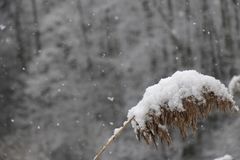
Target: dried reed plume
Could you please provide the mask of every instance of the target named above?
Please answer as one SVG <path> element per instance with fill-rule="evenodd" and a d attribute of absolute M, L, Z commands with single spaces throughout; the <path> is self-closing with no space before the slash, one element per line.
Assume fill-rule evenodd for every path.
<path fill-rule="evenodd" d="M 204 118 L 215 108 L 219 110 L 224 112 L 229 111 L 233 111 L 235 107 L 235 104 L 232 99 L 229 99 L 217 96 L 213 91 L 209 91 L 204 87 L 202 93 L 203 100 L 198 100 L 195 96 L 190 96 L 181 100 L 183 105 L 184 111 L 170 110 L 171 107 L 167 105 L 163 106 L 159 106 L 160 114 L 156 114 L 156 111 L 150 109 L 147 114 L 147 118 L 145 122 L 145 127 L 140 127 L 134 117 L 128 119 L 120 129 L 119 132 L 115 133 L 107 142 L 101 149 L 94 158 L 94 160 L 97 160 L 109 144 L 113 143 L 112 142 L 129 123 L 131 121 L 138 126 L 135 132 L 138 140 L 144 139 L 147 144 L 153 144 L 157 147 L 156 142 L 158 139 L 169 144 L 172 142 L 172 137 L 168 131 L 167 127 L 176 127 L 179 129 L 182 136 L 184 138 L 186 137 L 189 128 L 195 132 L 197 129 L 197 121 L 202 118 Z"/>
<path fill-rule="evenodd" d="M 147 115 L 148 119 L 145 123 L 145 128 L 141 128 L 137 129 L 136 134 L 139 141 L 142 137 L 146 142 L 148 144 L 152 143 L 156 145 L 156 140 L 159 139 L 163 142 L 170 144 L 172 140 L 171 136 L 168 131 L 168 129 L 162 126 L 171 127 L 178 127 L 183 138 L 186 138 L 188 129 L 191 128 L 194 133 L 197 129 L 197 123 L 198 119 L 207 117 L 207 116 L 214 108 L 218 109 L 223 112 L 230 111 L 234 111 L 234 103 L 232 100 L 224 99 L 215 95 L 214 92 L 205 92 L 203 94 L 204 100 L 200 101 L 196 99 L 196 98 L 192 96 L 182 99 L 183 107 L 185 110 L 181 112 L 177 111 L 173 111 L 169 110 L 169 106 L 159 106 L 161 114 L 157 116 L 153 110 L 149 111 Z M 134 122 L 138 125 L 136 121 Z"/>

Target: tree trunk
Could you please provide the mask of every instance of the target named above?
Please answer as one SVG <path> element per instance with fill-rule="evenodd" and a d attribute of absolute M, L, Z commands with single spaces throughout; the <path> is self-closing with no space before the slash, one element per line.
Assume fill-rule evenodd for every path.
<path fill-rule="evenodd" d="M 232 16 L 230 15 L 229 6 L 229 1 L 224 0 L 220 0 L 220 4 L 222 21 L 222 31 L 224 38 L 225 51 L 223 53 L 222 57 L 224 61 L 225 71 L 225 79 L 230 79 L 235 73 L 236 75 L 235 63 L 234 44 L 232 36 Z"/>
<path fill-rule="evenodd" d="M 36 0 L 31 0 L 32 8 L 33 19 L 34 27 L 34 31 L 35 47 L 35 54 L 39 54 L 41 52 L 41 48 L 42 48 L 40 37 L 41 39 L 41 34 L 39 29 L 39 25 L 38 14 Z"/>
<path fill-rule="evenodd" d="M 237 51 L 239 50 L 240 46 L 240 24 L 239 20 L 240 22 L 239 16 L 239 12 L 240 6 L 239 8 L 240 3 L 239 0 L 231 0 L 233 1 L 234 13 L 235 24 L 236 36 L 237 34 L 236 42 L 237 46 L 236 47 Z"/>
<path fill-rule="evenodd" d="M 210 48 L 209 44 L 210 46 L 209 40 L 208 33 L 210 33 L 209 29 L 208 28 L 209 23 L 208 20 L 209 13 L 209 9 L 208 5 L 207 0 L 203 0 L 202 3 L 201 9 L 202 11 L 202 23 L 201 32 L 200 30 L 202 37 L 200 46 L 201 54 L 201 67 L 204 72 L 211 75 L 212 68 L 211 59 L 212 57 L 208 54 L 211 54 Z"/>
<path fill-rule="evenodd" d="M 203 64 L 201 65 L 205 66 L 204 61 L 206 61 L 207 57 L 204 56 L 209 56 L 212 57 L 207 59 L 209 59 L 208 64 L 209 62 L 210 67 L 208 66 L 210 70 L 209 71 L 211 74 L 212 75 L 218 78 L 223 78 L 222 65 L 220 54 L 221 50 L 221 48 L 219 44 L 219 37 L 216 28 L 214 24 L 214 19 L 213 19 L 209 9 L 208 4 L 206 0 L 203 0 L 203 5 L 202 7 L 204 16 L 203 17 L 203 25 L 202 25 L 204 30 L 203 32 L 203 44 L 202 48 L 204 51 L 202 59 Z M 205 42 L 207 43 L 204 44 L 204 41 Z"/>
<path fill-rule="evenodd" d="M 189 0 L 185 0 L 185 13 L 186 25 L 185 29 L 186 27 L 186 44 L 185 51 L 183 51 L 182 56 L 182 64 L 183 68 L 189 68 L 193 67 L 192 49 L 191 46 L 191 29 L 190 25 L 191 17 L 191 9 L 190 2 Z"/>
<path fill-rule="evenodd" d="M 77 0 L 77 7 L 79 14 L 79 22 L 80 28 L 83 38 L 83 45 L 79 44 L 80 45 L 80 49 L 81 49 L 86 58 L 86 68 L 87 70 L 91 69 L 92 63 L 91 57 L 90 56 L 87 50 L 85 49 L 88 48 L 89 48 L 90 41 L 89 40 L 86 31 L 87 33 L 87 25 L 85 23 L 85 17 L 83 9 L 82 2 L 81 0 Z M 80 43 L 82 40 L 80 37 L 79 39 Z"/>
<path fill-rule="evenodd" d="M 233 41 L 231 35 L 232 30 L 231 25 L 231 18 L 229 10 L 229 5 L 228 1 L 224 0 L 220 0 L 221 9 L 222 23 L 222 27 L 224 35 L 225 46 L 226 50 L 230 53 L 228 54 L 232 54 L 233 48 Z"/>
<path fill-rule="evenodd" d="M 15 28 L 15 32 L 17 44 L 18 45 L 17 48 L 17 56 L 21 64 L 20 63 L 21 67 L 21 70 L 25 68 L 26 68 L 26 64 L 25 53 L 26 51 L 24 47 L 24 41 L 22 35 L 23 31 L 21 21 L 21 13 L 22 1 L 20 0 L 16 0 L 14 4 L 14 14 L 13 16 Z"/>

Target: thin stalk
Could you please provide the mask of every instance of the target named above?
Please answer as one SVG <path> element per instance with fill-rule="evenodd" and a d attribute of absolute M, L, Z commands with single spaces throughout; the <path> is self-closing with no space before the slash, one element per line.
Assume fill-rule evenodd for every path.
<path fill-rule="evenodd" d="M 94 158 L 94 160 L 99 160 L 99 158 L 101 155 L 110 144 L 117 138 L 128 125 L 134 118 L 134 115 L 133 117 L 128 119 L 128 120 L 123 123 L 123 126 L 118 129 L 118 131 L 111 136 L 104 145 L 102 145 L 101 149 L 98 151 Z"/>

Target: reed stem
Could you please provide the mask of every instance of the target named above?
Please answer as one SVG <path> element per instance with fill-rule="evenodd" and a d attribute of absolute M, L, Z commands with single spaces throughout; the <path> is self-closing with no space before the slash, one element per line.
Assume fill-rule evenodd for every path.
<path fill-rule="evenodd" d="M 118 129 L 117 132 L 112 135 L 107 141 L 103 146 L 102 144 L 102 146 L 95 156 L 94 159 L 95 160 L 101 160 L 99 159 L 102 154 L 109 145 L 117 138 L 128 125 L 134 118 L 133 116 L 132 118 L 130 118 L 122 124 L 124 125 Z"/>

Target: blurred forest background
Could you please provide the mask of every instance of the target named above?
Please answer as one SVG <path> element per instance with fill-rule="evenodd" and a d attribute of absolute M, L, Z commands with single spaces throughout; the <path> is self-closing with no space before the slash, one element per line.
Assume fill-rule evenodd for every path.
<path fill-rule="evenodd" d="M 88 160 L 93 158 L 96 151 L 112 133 L 113 128 L 120 126 L 126 118 L 128 109 L 136 104 L 142 96 L 146 87 L 158 82 L 162 78 L 170 75 L 177 70 L 194 69 L 205 74 L 211 75 L 221 80 L 227 85 L 232 76 L 240 73 L 240 11 L 239 0 L 105 0 L 0 0 L 0 160 Z M 185 141 L 181 139 L 177 131 L 173 131 L 175 135 L 174 143 L 170 146 L 159 144 L 158 150 L 137 141 L 130 126 L 125 132 L 110 148 L 103 156 L 103 159 L 138 160 L 209 160 L 225 154 L 230 154 L 240 160 L 240 118 L 234 115 L 215 113 L 211 117 L 200 123 L 197 135 L 191 136 Z"/>

